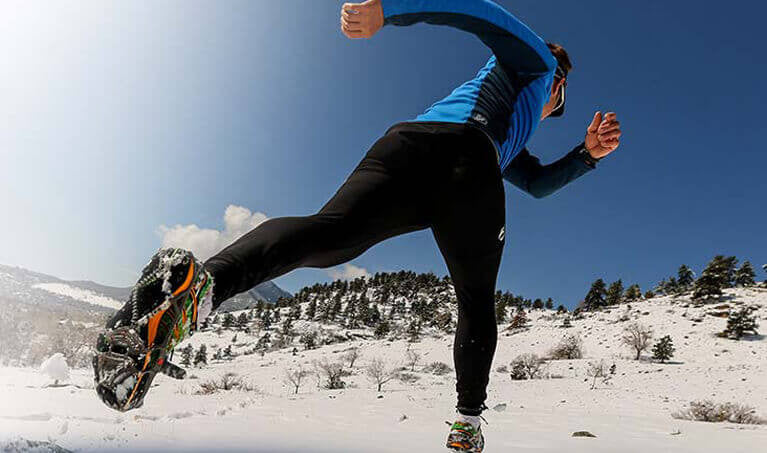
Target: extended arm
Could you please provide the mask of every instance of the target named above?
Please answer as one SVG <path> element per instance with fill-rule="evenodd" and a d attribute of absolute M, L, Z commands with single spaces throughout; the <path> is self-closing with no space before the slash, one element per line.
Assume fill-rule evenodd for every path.
<path fill-rule="evenodd" d="M 586 152 L 583 143 L 579 145 L 562 158 L 548 165 L 542 165 L 539 159 L 533 156 L 525 149 L 517 155 L 504 172 L 503 177 L 517 187 L 537 198 L 542 198 L 550 195 L 581 176 L 595 168 L 597 162 Z"/>
<path fill-rule="evenodd" d="M 553 71 L 556 67 L 556 62 L 543 40 L 519 20 L 493 1 L 487 0 L 370 0 L 360 4 L 344 4 L 342 22 L 346 22 L 347 30 L 355 30 L 355 23 L 364 25 L 359 29 L 368 28 L 368 32 L 349 37 L 370 37 L 383 25 L 407 26 L 422 22 L 437 25 L 446 25 L 466 31 L 479 37 L 493 52 L 501 65 L 517 72 L 529 74 L 542 74 Z M 371 19 L 371 24 L 367 24 L 370 15 L 378 16 Z M 382 14 L 383 21 L 378 20 Z"/>
<path fill-rule="evenodd" d="M 598 161 L 610 154 L 618 148 L 622 134 L 617 115 L 612 111 L 603 116 L 601 112 L 596 112 L 592 121 L 587 130 L 584 142 L 575 147 L 571 152 L 557 161 L 548 165 L 542 165 L 538 159 L 530 154 L 527 149 L 523 149 L 513 160 L 503 173 L 503 177 L 519 188 L 537 198 L 542 198 L 555 192 L 576 179 L 595 168 Z"/>

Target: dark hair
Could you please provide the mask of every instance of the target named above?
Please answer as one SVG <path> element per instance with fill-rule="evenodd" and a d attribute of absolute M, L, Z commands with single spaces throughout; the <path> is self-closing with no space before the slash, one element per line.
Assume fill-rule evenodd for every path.
<path fill-rule="evenodd" d="M 572 70 L 573 66 L 568 54 L 564 48 L 560 45 L 555 43 L 547 43 L 547 45 L 550 50 L 552 54 L 556 59 L 558 63 L 557 72 L 557 77 L 566 77 L 568 73 Z"/>

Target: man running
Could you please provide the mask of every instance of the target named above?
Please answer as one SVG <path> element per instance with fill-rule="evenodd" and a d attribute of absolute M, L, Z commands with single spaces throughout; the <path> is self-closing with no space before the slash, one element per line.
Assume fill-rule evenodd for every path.
<path fill-rule="evenodd" d="M 183 373 L 165 360 L 175 346 L 198 329 L 201 322 L 226 299 L 300 267 L 331 267 L 350 261 L 383 240 L 412 231 L 431 229 L 452 278 L 458 301 L 458 319 L 454 345 L 457 391 L 456 420 L 448 436 L 447 447 L 456 451 L 482 452 L 484 441 L 480 425 L 497 337 L 494 301 L 495 284 L 505 238 L 505 210 L 503 178 L 537 198 L 547 196 L 596 167 L 598 161 L 618 148 L 621 132 L 615 113 L 595 114 L 583 142 L 556 162 L 544 166 L 524 148 L 541 119 L 563 115 L 567 77 L 572 65 L 563 47 L 547 43 L 496 3 L 488 0 L 370 0 L 363 3 L 342 5 L 341 30 L 350 39 L 371 38 L 385 25 L 406 26 L 422 22 L 453 27 L 475 34 L 494 54 L 477 75 L 414 120 L 394 125 L 376 142 L 333 197 L 315 215 L 269 219 L 203 264 L 188 251 L 176 249 L 159 251 L 143 271 L 126 305 L 117 313 L 98 342 L 99 353 L 94 359 L 96 389 L 101 398 L 114 409 L 127 410 L 140 406 L 157 372 Z"/>

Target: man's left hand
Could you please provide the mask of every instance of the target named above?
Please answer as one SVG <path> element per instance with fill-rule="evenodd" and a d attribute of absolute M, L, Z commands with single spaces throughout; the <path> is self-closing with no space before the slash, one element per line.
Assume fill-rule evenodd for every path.
<path fill-rule="evenodd" d="M 609 112 L 603 116 L 601 112 L 596 112 L 592 121 L 587 130 L 585 141 L 585 147 L 593 158 L 600 159 L 608 155 L 617 149 L 620 143 L 620 138 L 622 133 L 620 129 L 620 123 L 617 119 L 617 115 L 613 112 Z"/>

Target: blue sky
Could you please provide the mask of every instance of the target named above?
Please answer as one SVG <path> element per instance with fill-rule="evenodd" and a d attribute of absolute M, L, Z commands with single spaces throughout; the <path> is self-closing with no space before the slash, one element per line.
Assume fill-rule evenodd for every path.
<path fill-rule="evenodd" d="M 490 53 L 475 37 L 443 27 L 386 28 L 371 41 L 348 41 L 338 30 L 339 1 L 292 1 L 38 2 L 6 1 L 0 7 L 0 119 L 0 261 L 70 278 L 86 278 L 113 285 L 130 285 L 142 265 L 162 243 L 161 226 L 189 225 L 222 230 L 225 207 L 235 204 L 270 217 L 311 214 L 325 203 L 371 145 L 393 123 L 412 118 L 477 72 Z M 566 45 L 576 65 L 569 80 L 568 111 L 564 118 L 544 122 L 528 146 L 544 161 L 552 161 L 579 142 L 595 109 L 617 111 L 625 133 L 623 146 L 595 171 L 548 199 L 536 200 L 507 185 L 507 244 L 497 287 L 533 297 L 550 297 L 572 307 L 596 277 L 650 286 L 686 262 L 697 271 L 716 253 L 733 254 L 760 266 L 767 261 L 766 154 L 762 143 L 765 63 L 760 19 L 767 11 L 762 1 L 708 2 L 544 2 L 532 1 L 500 2 L 543 37 Z M 371 272 L 410 269 L 444 274 L 446 270 L 429 232 L 401 237 L 376 246 L 353 263 Z M 290 291 L 330 276 L 321 270 L 299 270 L 276 281 Z"/>

